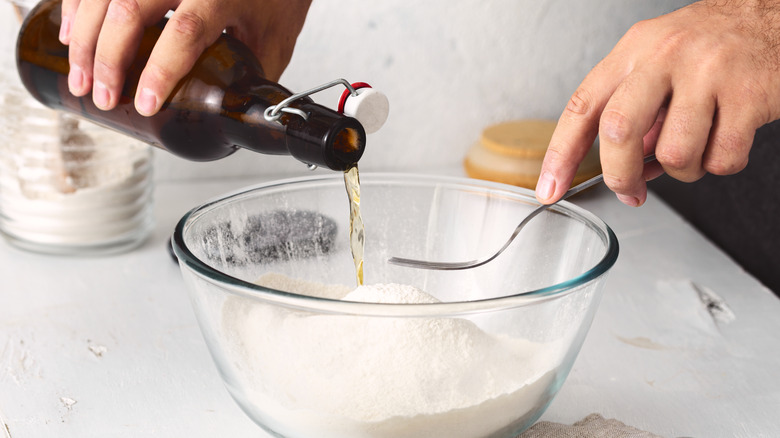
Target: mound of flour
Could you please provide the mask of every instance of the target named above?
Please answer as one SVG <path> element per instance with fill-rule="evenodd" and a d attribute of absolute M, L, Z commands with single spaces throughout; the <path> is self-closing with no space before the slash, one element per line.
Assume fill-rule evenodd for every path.
<path fill-rule="evenodd" d="M 231 358 L 247 379 L 241 383 L 249 401 L 267 416 L 266 424 L 286 436 L 346 437 L 351 436 L 392 437 L 414 436 L 461 437 L 490 435 L 510 426 L 512 422 L 546 401 L 545 390 L 553 378 L 558 357 L 550 357 L 545 346 L 524 340 L 490 335 L 470 321 L 462 318 L 402 318 L 323 315 L 254 304 L 241 298 L 228 300 L 223 309 L 223 328 L 231 349 Z M 415 304 L 439 302 L 434 297 L 409 285 L 387 284 L 362 286 L 352 291 L 346 288 L 297 281 L 277 275 L 262 277 L 260 284 L 282 290 L 349 301 Z"/>

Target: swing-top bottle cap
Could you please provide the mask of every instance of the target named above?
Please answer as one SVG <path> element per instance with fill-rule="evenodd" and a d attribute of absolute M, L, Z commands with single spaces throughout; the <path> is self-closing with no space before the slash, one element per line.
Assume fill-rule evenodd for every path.
<path fill-rule="evenodd" d="M 351 85 L 357 93 L 354 96 L 349 89 L 345 90 L 341 96 L 338 107 L 338 111 L 346 115 L 357 119 L 363 126 L 367 134 L 378 131 L 384 124 L 389 114 L 389 102 L 387 97 L 382 93 L 374 89 L 366 83 L 362 82 L 358 82 Z"/>

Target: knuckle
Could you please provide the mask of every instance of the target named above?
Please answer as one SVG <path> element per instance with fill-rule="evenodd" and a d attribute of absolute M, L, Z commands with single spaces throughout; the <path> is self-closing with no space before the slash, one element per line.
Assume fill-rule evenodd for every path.
<path fill-rule="evenodd" d="M 89 49 L 86 43 L 80 38 L 75 34 L 71 39 L 69 47 L 69 54 L 71 55 L 75 54 L 72 52 L 83 52 Z"/>
<path fill-rule="evenodd" d="M 545 156 L 546 159 L 552 162 L 556 163 L 560 162 L 565 155 L 563 152 L 563 147 L 558 143 L 551 143 L 548 147 Z"/>
<path fill-rule="evenodd" d="M 657 18 L 640 21 L 631 26 L 619 43 L 623 48 L 630 50 L 634 50 L 638 45 L 643 47 L 652 44 L 648 48 L 648 52 L 650 59 L 665 59 L 671 55 L 677 54 L 679 50 L 690 44 L 686 35 L 688 29 L 679 29 L 661 24 Z"/>
<path fill-rule="evenodd" d="M 628 193 L 632 191 L 633 185 L 633 181 L 625 176 L 611 172 L 605 170 L 603 174 L 604 182 L 611 191 L 618 193 Z"/>
<path fill-rule="evenodd" d="M 173 15 L 169 21 L 167 26 L 171 26 L 172 30 L 185 39 L 195 41 L 201 41 L 205 36 L 207 27 L 205 19 L 196 13 L 188 11 L 182 11 Z"/>
<path fill-rule="evenodd" d="M 656 46 L 654 49 L 654 53 L 657 59 L 676 59 L 679 53 L 683 53 L 690 43 L 690 38 L 687 34 L 687 30 L 679 30 L 669 30 L 659 38 L 657 40 Z"/>
<path fill-rule="evenodd" d="M 136 0 L 112 0 L 109 5 L 107 12 L 107 19 L 120 23 L 135 23 L 141 21 L 141 8 Z"/>
<path fill-rule="evenodd" d="M 620 111 L 613 109 L 604 110 L 601 117 L 599 127 L 600 134 L 604 139 L 616 144 L 624 144 L 630 140 L 634 129 L 634 123 L 630 118 Z"/>
<path fill-rule="evenodd" d="M 96 55 L 94 62 L 93 70 L 95 75 L 101 78 L 104 78 L 112 76 L 116 74 L 120 71 L 120 66 L 113 60 L 101 55 Z"/>
<path fill-rule="evenodd" d="M 752 144 L 752 140 L 743 135 L 733 132 L 727 132 L 716 136 L 712 140 L 712 153 L 708 155 L 704 161 L 703 166 L 707 172 L 717 175 L 730 175 L 741 171 L 747 164 L 747 154 Z"/>
<path fill-rule="evenodd" d="M 735 174 L 744 169 L 747 163 L 746 161 L 740 161 L 734 162 L 734 161 L 719 159 L 716 156 L 705 161 L 704 168 L 709 173 L 722 176 Z"/>
<path fill-rule="evenodd" d="M 147 64 L 143 74 L 155 84 L 166 84 L 178 82 L 180 78 L 173 70 L 166 66 L 151 62 Z"/>
<path fill-rule="evenodd" d="M 714 145 L 728 156 L 733 157 L 742 155 L 744 151 L 750 148 L 751 144 L 751 140 L 747 138 L 748 136 L 734 130 L 729 130 L 722 133 L 714 138 Z"/>
<path fill-rule="evenodd" d="M 695 158 L 690 154 L 685 153 L 682 148 L 676 147 L 660 147 L 656 149 L 656 158 L 659 163 L 661 163 L 664 169 L 680 170 L 689 168 L 695 164 Z"/>
<path fill-rule="evenodd" d="M 68 48 L 69 58 L 71 62 L 81 66 L 83 68 L 88 69 L 92 61 L 89 55 L 93 49 L 89 46 L 80 38 L 75 35 L 71 39 Z"/>
<path fill-rule="evenodd" d="M 565 108 L 565 112 L 571 115 L 579 116 L 588 114 L 593 106 L 592 102 L 592 98 L 589 92 L 583 88 L 578 88 L 570 98 Z"/>
<path fill-rule="evenodd" d="M 641 20 L 632 25 L 626 33 L 625 36 L 626 38 L 631 39 L 645 40 L 649 32 L 651 32 L 650 28 L 652 27 L 652 20 Z"/>
<path fill-rule="evenodd" d="M 570 155 L 565 153 L 566 148 L 562 144 L 556 143 L 551 143 L 548 147 L 544 159 L 546 164 L 553 167 L 560 167 L 568 165 L 570 160 L 571 160 Z"/>
<path fill-rule="evenodd" d="M 734 63 L 740 53 L 740 48 L 734 51 L 730 44 L 722 40 L 714 40 L 709 39 L 702 41 L 698 41 L 697 50 L 703 53 L 708 53 L 708 56 L 698 60 L 699 65 L 703 72 L 710 74 L 714 74 L 723 70 L 724 67 Z"/>
<path fill-rule="evenodd" d="M 770 96 L 765 87 L 755 79 L 745 79 L 740 85 L 737 92 L 737 102 L 748 103 L 753 112 L 752 122 L 758 126 L 772 121 L 771 113 L 770 109 L 772 105 L 770 104 L 771 100 Z"/>

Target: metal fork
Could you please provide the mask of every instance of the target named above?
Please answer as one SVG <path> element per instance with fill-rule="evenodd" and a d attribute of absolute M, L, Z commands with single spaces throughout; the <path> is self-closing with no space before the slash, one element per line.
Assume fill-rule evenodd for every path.
<path fill-rule="evenodd" d="M 388 259 L 388 263 L 400 266 L 422 269 L 439 270 L 462 270 L 474 268 L 485 264 L 495 259 L 506 250 L 528 222 L 548 208 L 586 189 L 603 181 L 603 174 L 599 174 L 570 189 L 556 202 L 549 204 L 543 204 L 536 208 L 521 221 L 509 238 L 499 250 L 491 255 L 470 261 L 460 262 L 435 262 L 396 257 L 392 257 Z M 646 164 L 655 160 L 655 154 L 644 157 L 644 163 Z"/>

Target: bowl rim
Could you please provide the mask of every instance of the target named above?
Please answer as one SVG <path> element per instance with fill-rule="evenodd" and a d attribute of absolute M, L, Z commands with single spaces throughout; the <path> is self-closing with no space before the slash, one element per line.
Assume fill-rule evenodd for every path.
<path fill-rule="evenodd" d="M 322 313 L 383 316 L 450 316 L 520 307 L 562 297 L 584 288 L 607 273 L 617 260 L 619 249 L 617 237 L 612 229 L 596 215 L 567 201 L 561 201 L 548 209 L 579 220 L 599 234 L 606 247 L 602 258 L 593 266 L 578 276 L 552 285 L 507 296 L 468 301 L 414 304 L 372 303 L 348 301 L 304 295 L 278 290 L 242 280 L 213 268 L 193 254 L 186 245 L 183 235 L 185 228 L 191 219 L 197 218 L 199 214 L 220 204 L 256 191 L 306 183 L 343 181 L 342 173 L 323 174 L 273 180 L 252 185 L 222 194 L 191 209 L 178 221 L 171 239 L 171 244 L 182 271 L 186 268 L 202 279 L 238 295 L 287 307 Z M 503 192 L 524 197 L 530 202 L 538 204 L 532 190 L 506 184 L 464 177 L 391 172 L 360 172 L 361 184 L 366 180 L 391 180 L 408 182 L 444 184 L 475 187 L 481 190 Z"/>

